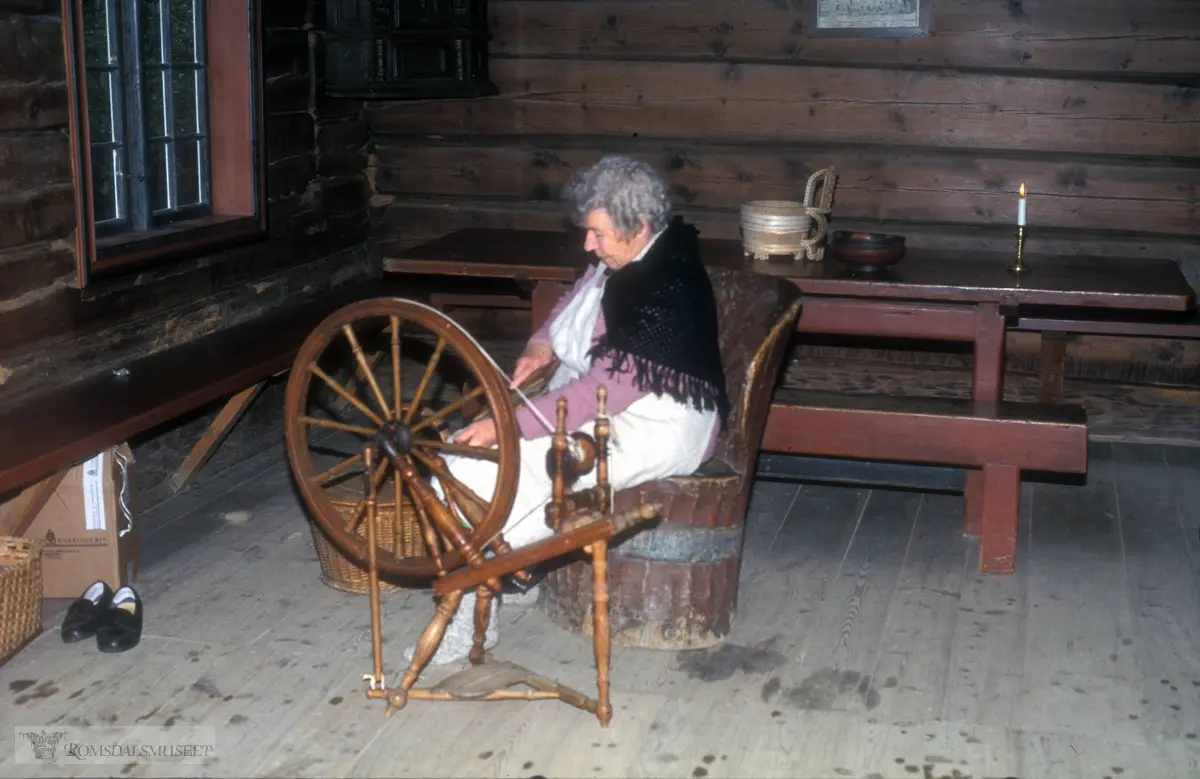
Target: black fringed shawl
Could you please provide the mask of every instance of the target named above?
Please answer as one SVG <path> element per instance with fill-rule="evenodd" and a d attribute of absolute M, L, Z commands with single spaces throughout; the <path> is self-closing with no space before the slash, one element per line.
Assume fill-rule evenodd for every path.
<path fill-rule="evenodd" d="M 601 304 L 607 330 L 589 352 L 590 358 L 611 357 L 613 364 L 610 374 L 633 370 L 635 387 L 660 396 L 664 393 L 699 410 L 717 410 L 723 425 L 730 407 L 721 359 L 716 301 L 709 277 L 700 260 L 697 230 L 676 216 L 643 257 L 612 273 L 603 292 Z"/>

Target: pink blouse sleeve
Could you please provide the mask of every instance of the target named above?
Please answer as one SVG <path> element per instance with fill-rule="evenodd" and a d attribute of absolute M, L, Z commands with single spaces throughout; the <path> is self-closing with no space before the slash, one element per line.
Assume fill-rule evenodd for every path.
<path fill-rule="evenodd" d="M 567 399 L 566 427 L 569 432 L 574 431 L 595 419 L 598 411 L 597 390 L 601 385 L 607 389 L 607 413 L 612 416 L 624 410 L 634 402 L 647 394 L 634 385 L 632 371 L 608 375 L 613 362 L 608 358 L 595 360 L 588 372 L 570 381 L 555 391 L 548 392 L 532 399 L 530 405 L 534 406 L 551 426 L 549 431 L 527 406 L 517 409 L 516 416 L 522 438 L 531 439 L 552 435 L 557 415 L 557 401 L 561 396 Z"/>

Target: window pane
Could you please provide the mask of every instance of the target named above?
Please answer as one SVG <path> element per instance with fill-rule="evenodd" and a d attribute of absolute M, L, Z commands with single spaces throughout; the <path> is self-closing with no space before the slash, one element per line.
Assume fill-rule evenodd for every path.
<path fill-rule="evenodd" d="M 85 56 L 85 63 L 89 66 L 105 66 L 116 63 L 116 51 L 111 45 L 109 34 L 109 22 L 106 3 L 101 0 L 83 3 L 82 21 Z"/>
<path fill-rule="evenodd" d="M 164 71 L 158 70 L 148 70 L 144 72 L 145 88 L 144 111 L 146 115 L 146 126 L 151 138 L 161 137 L 167 135 L 167 127 L 165 120 L 163 85 Z"/>
<path fill-rule="evenodd" d="M 159 0 L 139 0 L 142 12 L 140 22 L 141 26 L 142 54 L 143 62 L 149 65 L 164 63 L 162 48 L 161 23 Z"/>
<path fill-rule="evenodd" d="M 168 142 L 152 142 L 148 145 L 147 164 L 147 182 L 149 186 L 149 193 L 150 207 L 153 212 L 169 208 L 170 181 L 168 166 L 167 150 Z"/>
<path fill-rule="evenodd" d="M 172 72 L 173 86 L 173 107 L 175 115 L 175 126 L 174 131 L 176 135 L 183 135 L 201 132 L 198 125 L 197 96 L 196 83 L 199 71 L 193 70 L 178 70 Z"/>
<path fill-rule="evenodd" d="M 118 155 L 116 150 L 105 148 L 93 149 L 92 160 L 94 218 L 97 223 L 117 218 L 118 214 L 118 201 L 116 169 Z"/>
<path fill-rule="evenodd" d="M 91 143 L 102 143 L 116 140 L 113 135 L 113 91 L 109 88 L 114 74 L 104 71 L 88 71 L 86 75 L 86 90 L 88 118 Z"/>
<path fill-rule="evenodd" d="M 184 207 L 204 202 L 201 191 L 202 182 L 200 172 L 202 168 L 201 141 L 181 141 L 176 143 L 177 179 L 177 207 Z"/>
<path fill-rule="evenodd" d="M 172 63 L 192 63 L 196 61 L 194 0 L 170 0 Z"/>

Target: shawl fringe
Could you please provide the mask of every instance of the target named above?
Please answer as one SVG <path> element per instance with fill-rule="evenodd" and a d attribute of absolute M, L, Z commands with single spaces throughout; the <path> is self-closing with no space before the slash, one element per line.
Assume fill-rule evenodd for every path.
<path fill-rule="evenodd" d="M 667 367 L 643 357 L 599 343 L 588 352 L 593 360 L 603 357 L 611 357 L 611 366 L 608 371 L 610 378 L 620 373 L 628 373 L 632 371 L 634 384 L 639 390 L 661 396 L 665 394 L 682 403 L 689 404 L 697 411 L 717 411 L 722 424 L 726 423 L 730 408 L 724 391 L 710 383 L 680 371 Z"/>

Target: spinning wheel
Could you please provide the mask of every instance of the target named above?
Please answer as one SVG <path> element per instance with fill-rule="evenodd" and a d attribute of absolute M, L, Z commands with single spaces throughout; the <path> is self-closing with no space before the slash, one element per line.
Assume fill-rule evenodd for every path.
<path fill-rule="evenodd" d="M 544 511 L 552 536 L 514 551 L 500 532 L 513 508 L 520 472 L 518 427 L 508 381 L 501 370 L 466 331 L 436 310 L 415 301 L 384 297 L 352 304 L 332 314 L 313 331 L 300 349 L 289 377 L 285 403 L 285 431 L 290 464 L 301 494 L 316 521 L 342 552 L 368 569 L 375 672 L 367 675 L 367 697 L 385 699 L 389 714 L 413 699 L 462 700 L 558 699 L 593 713 L 606 726 L 613 712 L 608 698 L 609 630 L 606 575 L 607 539 L 657 515 L 657 504 L 613 516 L 608 470 L 608 423 L 604 387 L 599 390 L 594 436 L 565 430 L 566 400 L 559 398 L 553 434 L 545 465 L 552 480 L 552 496 Z M 510 664 L 485 663 L 484 639 L 494 598 L 505 575 L 527 580 L 529 566 L 579 550 L 590 553 L 595 572 L 593 593 L 598 696 L 595 700 Z M 380 573 L 434 580 L 435 615 L 422 634 L 398 685 L 389 689 L 384 677 L 378 583 Z M 414 688 L 417 678 L 435 652 L 467 589 L 475 589 L 473 668 L 430 689 Z M 398 526 L 402 503 L 411 505 L 419 528 L 421 553 L 413 553 L 412 539 L 385 547 L 380 537 L 378 507 L 381 490 L 390 489 Z M 496 480 L 491 496 L 480 495 L 456 478 L 446 456 L 476 458 L 496 464 Z M 486 415 L 495 421 L 497 444 L 486 448 L 453 443 L 452 435 L 464 422 Z M 320 445 L 336 437 L 352 437 L 355 450 L 320 463 Z M 352 504 L 334 499 L 330 487 L 357 476 L 361 481 L 361 498 Z M 443 368 L 452 375 L 439 386 L 462 387 L 454 399 L 438 400 L 434 377 Z M 522 399 L 548 376 L 548 366 L 516 392 Z M 568 491 L 580 477 L 594 470 L 597 480 L 592 488 Z M 349 379 L 338 373 L 349 365 Z"/>
<path fill-rule="evenodd" d="M 342 511 L 334 489 L 363 471 L 362 442 L 371 441 L 410 460 L 425 487 L 431 475 L 447 476 L 443 454 L 477 457 L 497 463 L 498 479 L 492 496 L 480 496 L 451 480 L 450 495 L 471 519 L 472 527 L 463 528 L 471 548 L 482 551 L 501 527 L 513 504 L 517 484 L 518 430 L 507 383 L 485 353 L 460 326 L 422 303 L 396 298 L 378 298 L 355 303 L 338 310 L 319 324 L 302 345 L 289 376 L 285 404 L 285 434 L 290 464 L 301 495 L 324 532 L 350 558 L 365 564 L 368 554 L 362 530 L 366 506 L 365 494 L 350 511 Z M 460 551 L 429 535 L 432 524 L 397 466 L 383 458 L 374 465 L 374 486 L 378 492 L 390 487 L 398 508 L 406 497 L 417 510 L 424 554 L 401 557 L 386 549 L 376 550 L 379 570 L 397 577 L 427 579 L 465 563 Z M 490 414 L 497 424 L 497 446 L 493 449 L 464 446 L 447 441 L 465 406 Z M 359 439 L 343 458 L 318 464 L 317 444 L 335 430 Z M 475 388 L 437 408 L 438 368 L 445 368 Z M 352 365 L 352 378 L 339 381 L 336 372 Z"/>

